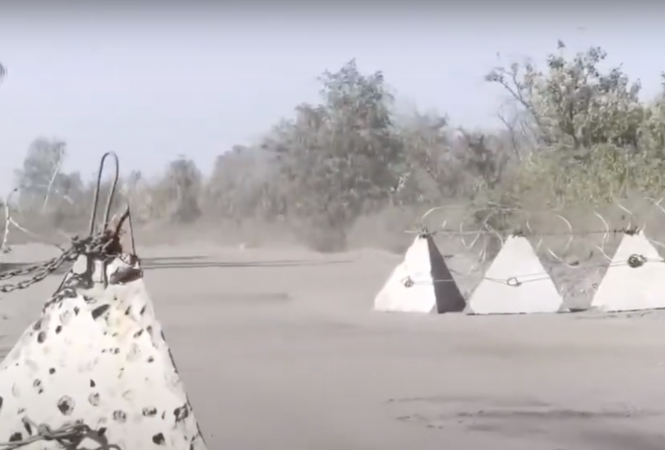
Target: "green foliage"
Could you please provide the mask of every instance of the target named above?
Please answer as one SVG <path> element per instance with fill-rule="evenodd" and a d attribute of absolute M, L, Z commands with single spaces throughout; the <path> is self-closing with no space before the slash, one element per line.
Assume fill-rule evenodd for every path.
<path fill-rule="evenodd" d="M 169 165 L 163 178 L 153 182 L 136 176 L 126 181 L 128 195 L 145 210 L 147 219 L 191 223 L 203 214 L 240 223 L 247 219 L 288 223 L 308 245 L 323 251 L 344 249 L 349 228 L 362 216 L 387 208 L 414 209 L 453 203 L 533 205 L 563 208 L 580 204 L 604 204 L 635 193 L 658 198 L 665 189 L 665 95 L 646 103 L 639 100 L 640 83 L 631 81 L 620 67 L 607 67 L 607 54 L 598 46 L 570 56 L 560 41 L 556 52 L 549 55 L 542 69 L 529 60 L 494 69 L 485 79 L 508 93 L 510 110 L 502 108 L 499 114 L 505 130 L 468 130 L 452 127 L 445 115 L 416 113 L 398 120 L 391 91 L 381 72 L 363 74 L 353 59 L 336 71 L 322 73 L 319 102 L 296 106 L 294 119 L 279 121 L 257 146 L 238 146 L 216 158 L 210 177 L 206 181 L 192 161 L 183 155 Z M 40 205 L 50 182 L 59 197 L 81 198 L 82 182 L 63 173 L 50 178 L 65 156 L 64 143 L 41 139 L 31 145 L 18 177 L 22 187 L 21 202 Z M 498 230 L 511 228 L 511 212 L 490 217 L 492 226 Z M 489 219 L 479 211 L 477 221 Z"/>
<path fill-rule="evenodd" d="M 647 107 L 639 101 L 640 82 L 632 83 L 620 67 L 602 69 L 607 55 L 600 47 L 592 47 L 569 58 L 565 54 L 565 45 L 559 41 L 557 54 L 548 55 L 546 72 L 539 72 L 531 62 L 516 63 L 507 68 L 498 68 L 487 75 L 486 79 L 503 87 L 528 117 L 530 126 L 538 144 L 520 169 L 519 190 L 564 204 L 577 203 L 604 203 L 625 195 L 634 190 L 647 193 L 663 189 L 659 174 L 662 165 L 661 149 L 663 117 L 659 103 Z"/>
<path fill-rule="evenodd" d="M 331 248 L 343 247 L 345 241 L 344 230 L 363 213 L 381 207 L 389 199 L 391 189 L 398 184 L 399 168 L 403 166 L 403 145 L 393 125 L 390 110 L 393 100 L 385 85 L 383 74 L 378 72 L 365 76 L 357 68 L 355 61 L 351 60 L 337 72 L 325 71 L 321 78 L 320 103 L 316 105 L 304 104 L 297 107 L 295 120 L 279 124 L 263 147 L 280 162 L 279 180 L 286 186 L 284 199 L 289 212 L 302 221 L 305 231 L 316 229 L 337 233 Z"/>

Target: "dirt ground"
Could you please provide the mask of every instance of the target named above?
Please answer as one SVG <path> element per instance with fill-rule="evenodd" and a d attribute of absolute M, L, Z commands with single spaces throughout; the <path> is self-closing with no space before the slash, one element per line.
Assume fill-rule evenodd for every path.
<path fill-rule="evenodd" d="M 646 450 L 665 449 L 665 316 L 657 313 L 604 317 L 588 313 L 536 316 L 473 317 L 460 315 L 432 316 L 371 313 L 373 297 L 400 258 L 377 251 L 360 251 L 327 256 L 299 250 L 246 250 L 199 245 L 187 247 L 153 247 L 140 249 L 146 271 L 146 282 L 210 449 L 367 450 L 440 450 L 444 448 L 475 450 L 555 450 L 559 449 Z M 25 291 L 0 295 L 0 349 L 5 354 L 57 285 L 61 275 L 52 276 Z M 48 258 L 53 250 L 28 246 L 14 251 L 7 257 L 33 261 Z"/>

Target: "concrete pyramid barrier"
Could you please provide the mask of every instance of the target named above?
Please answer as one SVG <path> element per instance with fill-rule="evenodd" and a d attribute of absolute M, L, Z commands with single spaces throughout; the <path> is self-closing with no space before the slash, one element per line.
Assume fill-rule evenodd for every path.
<path fill-rule="evenodd" d="M 442 313 L 463 311 L 465 307 L 465 300 L 461 293 L 431 235 L 426 233 L 417 236 L 407 251 L 403 261 L 396 267 L 383 287 L 377 295 L 374 302 L 374 310 L 388 312 Z"/>
<path fill-rule="evenodd" d="M 503 247 L 490 266 L 482 280 L 472 294 L 468 303 L 468 314 L 518 314 L 541 313 L 556 313 L 564 310 L 563 300 L 550 276 L 546 272 L 532 246 L 526 238 L 517 236 L 511 236 L 506 239 Z"/>
<path fill-rule="evenodd" d="M 26 445 L 26 449 L 52 450 L 65 448 L 135 450 L 163 448 L 172 449 L 205 450 L 206 446 L 144 283 L 140 262 L 136 256 L 122 251 L 116 234 L 108 251 L 80 255 L 64 278 L 60 286 L 43 307 L 41 315 L 25 332 L 0 365 L 0 441 Z M 59 435 L 59 439 L 45 440 L 50 437 Z"/>
<path fill-rule="evenodd" d="M 637 234 L 624 236 L 592 300 L 591 308 L 601 311 L 608 312 L 633 311 L 665 308 L 665 261 L 660 256 L 655 248 L 646 237 L 643 232 Z"/>

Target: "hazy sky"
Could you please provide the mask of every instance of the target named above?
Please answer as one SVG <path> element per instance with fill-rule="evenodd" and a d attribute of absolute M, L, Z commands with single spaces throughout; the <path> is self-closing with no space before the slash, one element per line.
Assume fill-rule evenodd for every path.
<path fill-rule="evenodd" d="M 121 2 L 58 2 L 58 7 L 24 1 L 20 7 L 5 1 L 0 8 L 0 60 L 9 70 L 0 90 L 0 189 L 5 193 L 13 183 L 13 169 L 19 167 L 29 142 L 40 136 L 63 138 L 68 144 L 68 168 L 92 174 L 102 153 L 111 149 L 120 155 L 123 173 L 137 168 L 153 174 L 180 153 L 192 157 L 204 171 L 210 168 L 215 156 L 238 144 L 252 142 L 284 116 L 289 115 L 299 102 L 317 100 L 317 76 L 326 69 L 336 69 L 355 56 L 362 71 L 383 70 L 405 108 L 411 105 L 448 113 L 454 122 L 471 126 L 492 124 L 502 93 L 483 82 L 483 75 L 499 62 L 497 51 L 505 61 L 526 56 L 541 58 L 556 48 L 556 39 L 563 38 L 571 52 L 595 43 L 609 51 L 611 63 L 622 63 L 629 74 L 643 81 L 645 95 L 652 95 L 659 89 L 659 73 L 665 69 L 665 56 L 661 46 L 665 39 L 665 30 L 661 25 L 663 11 L 633 2 L 617 5 L 590 2 L 585 10 L 558 2 L 549 11 L 533 2 L 531 11 L 519 2 L 492 7 L 490 2 L 461 2 L 466 7 L 410 1 L 399 7 L 397 2 L 336 3 L 337 6 L 275 1 L 272 8 L 257 0 L 241 8 L 230 3 L 215 8 L 214 2 L 140 3 L 128 6 Z"/>

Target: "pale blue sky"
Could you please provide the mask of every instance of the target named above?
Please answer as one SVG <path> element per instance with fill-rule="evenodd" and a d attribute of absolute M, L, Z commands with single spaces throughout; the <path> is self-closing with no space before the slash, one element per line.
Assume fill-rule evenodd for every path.
<path fill-rule="evenodd" d="M 634 3 L 616 7 L 573 9 L 558 2 L 551 11 L 502 3 L 502 10 L 471 2 L 468 7 L 427 6 L 405 1 L 411 10 L 388 6 L 348 7 L 340 2 L 337 10 L 288 6 L 266 8 L 257 3 L 242 10 L 195 3 L 177 9 L 168 3 L 101 10 L 101 2 L 87 2 L 85 7 L 30 7 L 27 1 L 22 8 L 5 3 L 0 6 L 0 60 L 10 71 L 0 89 L 0 188 L 4 194 L 13 182 L 12 169 L 19 167 L 27 146 L 38 136 L 57 137 L 67 141 L 70 156 L 66 167 L 92 174 L 103 151 L 117 151 L 125 174 L 133 168 L 155 173 L 178 154 L 188 154 L 205 170 L 210 168 L 215 156 L 235 144 L 250 143 L 302 101 L 316 101 L 318 76 L 324 69 L 336 69 L 355 56 L 362 71 L 383 70 L 405 108 L 414 104 L 423 110 L 436 109 L 449 115 L 455 123 L 473 126 L 492 125 L 502 93 L 483 82 L 483 75 L 498 63 L 497 52 L 509 63 L 511 57 L 542 57 L 556 48 L 556 41 L 561 37 L 572 51 L 594 44 L 605 47 L 613 63 L 622 62 L 629 75 L 642 79 L 647 97 L 657 92 L 665 60 L 661 45 L 665 40 L 661 11 Z"/>

